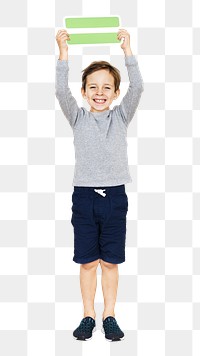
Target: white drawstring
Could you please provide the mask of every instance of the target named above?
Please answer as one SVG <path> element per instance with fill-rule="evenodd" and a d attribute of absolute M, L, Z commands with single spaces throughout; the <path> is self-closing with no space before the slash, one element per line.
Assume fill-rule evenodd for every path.
<path fill-rule="evenodd" d="M 107 189 L 94 189 L 95 192 L 103 196 L 104 198 L 106 195 L 107 194 L 103 192 Z"/>

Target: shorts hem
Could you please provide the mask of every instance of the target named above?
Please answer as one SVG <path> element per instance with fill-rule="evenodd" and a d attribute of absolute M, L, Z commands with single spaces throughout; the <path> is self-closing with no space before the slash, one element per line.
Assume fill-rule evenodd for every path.
<path fill-rule="evenodd" d="M 102 256 L 99 257 L 99 258 L 106 262 L 114 264 L 120 264 L 126 261 L 124 260 L 126 259 L 123 259 L 119 260 L 105 257 L 105 258 Z"/>
<path fill-rule="evenodd" d="M 73 260 L 75 263 L 82 264 L 89 263 L 94 261 L 100 258 L 101 257 L 97 256 L 96 257 L 85 259 L 79 258 L 75 258 L 74 256 Z"/>

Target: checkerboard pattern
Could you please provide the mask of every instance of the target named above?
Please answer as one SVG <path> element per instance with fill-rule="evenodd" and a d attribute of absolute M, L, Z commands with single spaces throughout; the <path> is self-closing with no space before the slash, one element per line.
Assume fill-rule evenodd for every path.
<path fill-rule="evenodd" d="M 123 355 L 146 356 L 199 356 L 200 352 L 200 94 L 200 0 L 102 0 L 98 3 L 91 0 L 6 0 L 0 10 L 0 220 L 0 356 L 62 356 L 66 355 L 89 356 L 119 356 Z M 101 289 L 101 270 L 98 268 L 98 287 L 95 301 L 97 316 L 97 331 L 90 342 L 78 342 L 72 338 L 72 332 L 78 325 L 82 316 L 82 306 L 79 285 L 79 266 L 72 261 L 73 251 L 73 231 L 71 223 L 71 202 L 73 170 L 75 163 L 72 131 L 55 98 L 55 67 L 58 56 L 58 50 L 55 38 L 58 29 L 63 27 L 63 16 L 106 16 L 121 15 L 122 27 L 130 31 L 133 52 L 137 57 L 144 82 L 144 90 L 137 113 L 129 127 L 128 136 L 128 151 L 130 168 L 133 182 L 126 185 L 129 204 L 127 234 L 126 262 L 119 266 L 120 276 L 118 297 L 116 307 L 116 316 L 120 326 L 127 336 L 121 343 L 108 343 L 100 331 L 103 300 Z M 79 104 L 83 106 L 80 90 L 81 70 L 92 61 L 103 59 L 110 61 L 122 71 L 121 98 L 126 91 L 128 83 L 122 50 L 118 44 L 110 46 L 87 47 L 75 46 L 70 47 L 70 81 L 71 89 Z"/>

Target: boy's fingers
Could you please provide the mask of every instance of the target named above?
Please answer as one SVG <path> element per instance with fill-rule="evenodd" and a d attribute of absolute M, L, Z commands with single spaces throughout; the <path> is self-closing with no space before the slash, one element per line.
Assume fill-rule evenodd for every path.
<path fill-rule="evenodd" d="M 129 36 L 129 33 L 125 32 L 119 32 L 118 35 Z"/>
<path fill-rule="evenodd" d="M 124 38 L 125 40 L 125 38 L 128 39 L 129 39 L 129 36 L 122 34 L 123 35 L 119 35 L 118 38 L 120 40 Z"/>
<path fill-rule="evenodd" d="M 60 36 L 62 34 L 67 34 L 68 35 L 67 31 L 65 30 L 60 30 L 57 32 L 57 36 Z"/>
<path fill-rule="evenodd" d="M 55 39 L 59 42 L 62 41 L 70 40 L 70 37 L 66 36 L 63 36 L 61 37 Z"/>
<path fill-rule="evenodd" d="M 126 37 L 127 38 L 129 37 L 125 34 L 119 34 L 118 37 L 118 39 L 121 39 Z"/>
<path fill-rule="evenodd" d="M 65 31 L 61 31 L 56 34 L 59 36 L 64 34 L 67 35 L 69 34 Z"/>
<path fill-rule="evenodd" d="M 58 36 L 61 37 L 65 37 L 63 36 L 69 37 L 69 34 L 65 33 L 62 33 Z"/>
<path fill-rule="evenodd" d="M 124 34 L 129 35 L 129 33 L 125 30 L 120 30 L 119 29 L 118 34 Z"/>
<path fill-rule="evenodd" d="M 65 33 L 61 33 L 57 35 L 56 38 L 61 39 L 67 38 L 68 40 L 70 38 L 69 34 Z"/>

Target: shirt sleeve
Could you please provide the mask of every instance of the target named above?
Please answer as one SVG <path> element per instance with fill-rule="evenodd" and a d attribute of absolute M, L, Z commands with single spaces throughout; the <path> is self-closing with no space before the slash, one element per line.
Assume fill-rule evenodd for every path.
<path fill-rule="evenodd" d="M 70 125 L 73 129 L 77 121 L 81 108 L 79 108 L 75 99 L 72 95 L 71 91 L 68 84 L 68 76 L 69 70 L 68 61 L 64 60 L 59 60 L 57 61 L 56 70 L 56 90 L 55 94 L 59 102 L 62 111 L 65 116 L 69 122 Z"/>
<path fill-rule="evenodd" d="M 119 106 L 117 107 L 119 111 L 120 117 L 121 115 L 124 122 L 125 123 L 127 127 L 128 126 L 132 119 L 138 106 L 141 96 L 142 93 L 144 89 L 142 77 L 139 70 L 138 63 L 134 55 L 130 55 L 132 56 L 125 56 L 125 64 L 127 68 L 129 80 L 129 86 L 127 92 L 123 98 Z"/>

